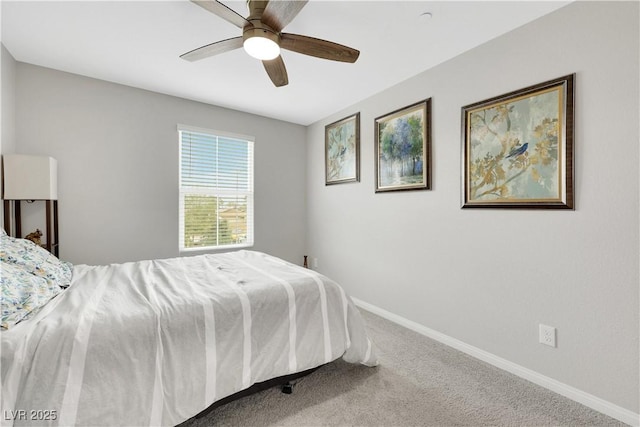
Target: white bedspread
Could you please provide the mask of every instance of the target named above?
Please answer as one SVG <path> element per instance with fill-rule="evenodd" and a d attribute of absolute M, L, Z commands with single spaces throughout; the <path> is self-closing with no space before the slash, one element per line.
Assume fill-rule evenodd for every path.
<path fill-rule="evenodd" d="M 337 284 L 318 273 L 258 252 L 241 251 L 232 253 L 137 262 L 105 266 L 76 266 L 71 286 L 51 301 L 36 315 L 1 334 L 2 425 L 175 425 L 190 418 L 216 401 L 261 381 L 318 366 L 341 357 L 349 362 L 376 365 L 376 359 L 357 309 Z"/>

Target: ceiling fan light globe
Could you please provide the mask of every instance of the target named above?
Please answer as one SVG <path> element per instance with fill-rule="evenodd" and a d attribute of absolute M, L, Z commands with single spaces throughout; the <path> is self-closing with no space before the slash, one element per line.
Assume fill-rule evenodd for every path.
<path fill-rule="evenodd" d="M 245 51 L 251 56 L 260 60 L 271 60 L 277 58 L 280 54 L 280 46 L 274 41 L 264 37 L 254 36 L 244 40 L 243 45 Z"/>

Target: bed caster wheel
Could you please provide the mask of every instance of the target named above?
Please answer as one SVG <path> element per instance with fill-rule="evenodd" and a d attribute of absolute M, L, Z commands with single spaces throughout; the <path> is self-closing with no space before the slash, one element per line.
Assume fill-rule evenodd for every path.
<path fill-rule="evenodd" d="M 283 385 L 281 391 L 286 394 L 292 394 L 293 390 L 293 384 L 289 383 Z"/>

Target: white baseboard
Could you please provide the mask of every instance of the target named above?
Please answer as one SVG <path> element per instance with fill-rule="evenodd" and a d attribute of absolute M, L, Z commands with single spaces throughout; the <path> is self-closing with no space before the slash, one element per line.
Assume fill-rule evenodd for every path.
<path fill-rule="evenodd" d="M 351 297 L 357 306 L 423 335 L 463 352 L 469 355 L 534 383 L 620 421 L 635 427 L 640 426 L 640 415 L 600 398 L 519 365 L 444 334 L 358 299 Z"/>

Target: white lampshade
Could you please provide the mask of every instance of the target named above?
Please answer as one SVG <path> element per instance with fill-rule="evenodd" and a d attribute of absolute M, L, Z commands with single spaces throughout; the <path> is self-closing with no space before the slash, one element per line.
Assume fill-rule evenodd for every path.
<path fill-rule="evenodd" d="M 17 155 L 3 155 L 3 181 L 4 187 L 3 200 L 57 200 L 57 161 L 50 157 L 43 156 Z"/>
<path fill-rule="evenodd" d="M 270 60 L 274 59 L 280 55 L 280 47 L 276 42 L 268 38 L 256 36 L 244 39 L 243 46 L 248 54 L 257 59 L 264 60 Z"/>

